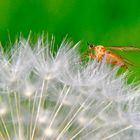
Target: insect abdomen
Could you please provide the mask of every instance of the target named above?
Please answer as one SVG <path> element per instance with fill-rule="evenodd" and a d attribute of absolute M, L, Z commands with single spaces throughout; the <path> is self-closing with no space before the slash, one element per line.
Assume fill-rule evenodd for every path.
<path fill-rule="evenodd" d="M 122 67 L 126 67 L 126 65 L 123 59 L 124 58 L 122 58 L 117 55 L 113 54 L 110 52 L 111 53 L 106 53 L 105 57 L 107 62 L 109 62 L 109 63 L 117 65 Z"/>

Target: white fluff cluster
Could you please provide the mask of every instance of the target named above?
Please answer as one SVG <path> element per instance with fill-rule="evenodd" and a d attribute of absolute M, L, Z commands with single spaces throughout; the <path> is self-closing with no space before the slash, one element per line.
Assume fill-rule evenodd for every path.
<path fill-rule="evenodd" d="M 30 41 L 20 40 L 11 51 L 11 55 L 1 53 L 0 58 L 0 140 L 139 140 L 140 136 L 140 86 L 134 87 L 126 84 L 126 73 L 119 75 L 117 73 L 118 68 L 112 68 L 111 66 L 107 65 L 105 61 L 99 63 L 95 60 L 90 62 L 85 65 L 80 64 L 79 61 L 80 61 L 78 52 L 79 42 L 74 47 L 72 43 L 65 40 L 61 43 L 60 47 L 56 53 L 52 50 L 53 43 L 44 42 L 40 38 L 35 46 L 31 47 Z"/>

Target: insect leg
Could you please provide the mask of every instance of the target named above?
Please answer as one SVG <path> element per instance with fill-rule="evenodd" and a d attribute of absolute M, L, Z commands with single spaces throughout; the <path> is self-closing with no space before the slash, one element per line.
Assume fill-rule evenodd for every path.
<path fill-rule="evenodd" d="M 128 67 L 125 63 L 124 65 L 120 66 L 126 70 L 128 69 Z"/>

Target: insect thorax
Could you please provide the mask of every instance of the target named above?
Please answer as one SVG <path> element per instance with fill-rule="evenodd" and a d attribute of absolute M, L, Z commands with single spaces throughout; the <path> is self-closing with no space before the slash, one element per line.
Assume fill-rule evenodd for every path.
<path fill-rule="evenodd" d="M 101 56 L 105 55 L 106 51 L 106 48 L 103 46 L 99 45 L 94 48 L 95 54 L 97 56 Z"/>

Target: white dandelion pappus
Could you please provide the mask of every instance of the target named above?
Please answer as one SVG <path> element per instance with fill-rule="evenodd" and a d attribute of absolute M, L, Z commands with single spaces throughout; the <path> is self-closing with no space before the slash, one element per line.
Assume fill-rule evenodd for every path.
<path fill-rule="evenodd" d="M 5 140 L 47 140 L 45 139 L 54 140 L 78 140 L 76 139 L 85 140 L 129 140 L 138 140 L 140 135 L 140 122 L 139 124 L 140 116 L 140 86 L 135 87 L 126 84 L 126 73 L 118 75 L 117 72 L 119 68 L 115 67 L 113 68 L 104 61 L 100 62 L 94 60 L 84 65 L 79 64 L 80 56 L 78 53 L 79 42 L 74 46 L 72 42 L 68 42 L 65 38 L 61 43 L 60 47 L 55 54 L 51 47 L 54 43 L 47 41 L 44 43 L 43 39 L 39 39 L 37 43 L 31 49 L 31 43 L 27 40 L 21 39 L 14 47 L 9 58 L 7 54 L 1 55 L 0 60 L 0 135 L 0 139 Z"/>

